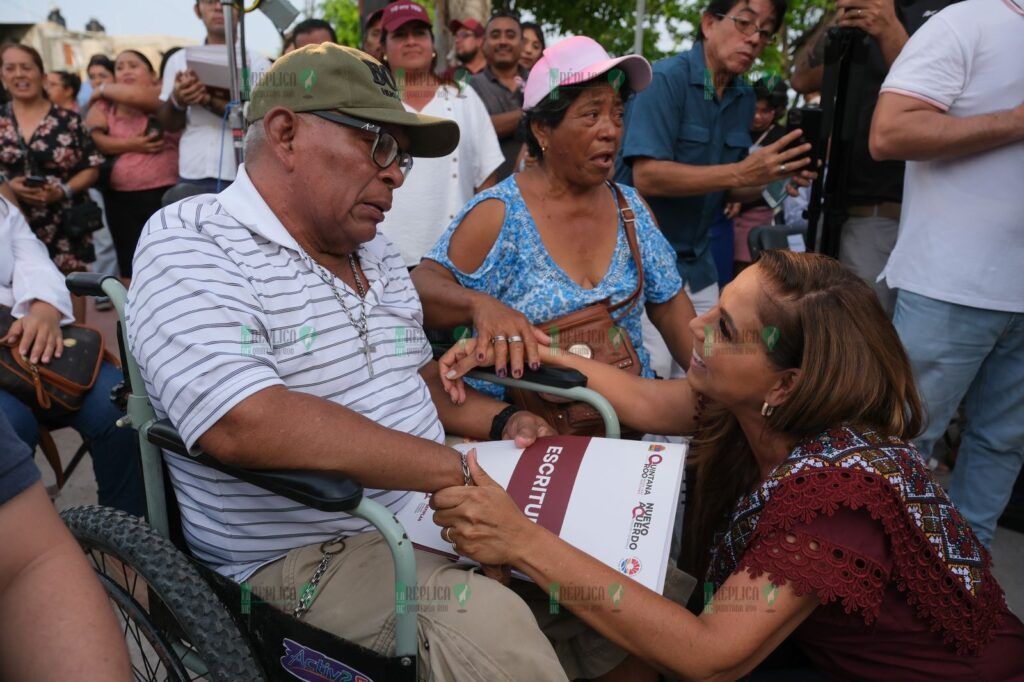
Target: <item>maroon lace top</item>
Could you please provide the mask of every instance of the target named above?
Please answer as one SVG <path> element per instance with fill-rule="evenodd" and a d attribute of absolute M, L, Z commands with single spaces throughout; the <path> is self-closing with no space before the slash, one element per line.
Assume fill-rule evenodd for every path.
<path fill-rule="evenodd" d="M 739 501 L 728 528 L 713 552 L 709 578 L 717 587 L 735 571 L 746 570 L 754 578 L 765 574 L 776 585 L 790 584 L 798 595 L 814 594 L 822 603 L 793 634 L 794 640 L 819 669 L 838 679 L 963 680 L 1024 680 L 1024 624 L 1007 610 L 1003 593 L 990 572 L 990 557 L 911 446 L 873 432 L 844 426 L 804 441 L 756 490 Z"/>
<path fill-rule="evenodd" d="M 790 584 L 798 594 L 814 593 L 823 602 L 791 636 L 817 668 L 838 679 L 947 680 L 1024 680 L 1024 625 L 1000 603 L 988 644 L 981 648 L 980 655 L 958 654 L 955 648 L 945 643 L 936 622 L 919 615 L 899 586 L 897 559 L 881 522 L 874 520 L 866 510 L 841 507 L 831 515 L 816 515 L 811 521 L 796 523 L 786 531 L 772 531 L 760 537 L 741 558 L 740 565 L 755 576 L 766 573 L 775 585 Z M 967 623 L 963 610 L 947 602 L 949 620 Z M 936 580 L 931 594 L 941 601 L 941 580 Z"/>

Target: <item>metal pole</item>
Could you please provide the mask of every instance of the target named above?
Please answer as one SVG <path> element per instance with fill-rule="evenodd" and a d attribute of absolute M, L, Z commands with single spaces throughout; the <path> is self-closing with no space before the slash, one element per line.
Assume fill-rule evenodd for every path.
<path fill-rule="evenodd" d="M 235 49 L 235 32 L 233 18 L 235 9 L 232 0 L 221 0 L 225 24 L 225 36 L 227 45 L 228 63 L 230 74 L 230 97 L 229 110 L 227 116 L 232 138 L 236 168 L 243 162 L 242 138 L 243 131 L 241 105 L 241 91 L 237 60 Z"/>
<path fill-rule="evenodd" d="M 637 0 L 636 11 L 636 19 L 634 37 L 633 53 L 639 55 L 643 56 L 643 48 L 644 22 L 646 10 L 646 0 Z"/>

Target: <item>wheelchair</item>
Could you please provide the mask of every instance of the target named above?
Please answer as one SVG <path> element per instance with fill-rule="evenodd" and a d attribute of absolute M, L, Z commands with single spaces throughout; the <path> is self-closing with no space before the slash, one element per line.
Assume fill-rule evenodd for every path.
<path fill-rule="evenodd" d="M 396 517 L 383 506 L 363 496 L 362 485 L 340 474 L 291 470 L 249 470 L 228 465 L 205 453 L 189 452 L 169 420 L 157 420 L 138 366 L 126 349 L 123 333 L 126 289 L 114 276 L 91 273 L 74 273 L 67 278 L 67 287 L 76 295 L 109 296 L 118 314 L 117 335 L 125 381 L 112 397 L 127 413 L 117 425 L 137 430 L 147 505 L 146 521 L 107 507 L 93 506 L 71 508 L 61 515 L 90 560 L 114 607 L 129 646 L 135 680 L 277 680 L 316 679 L 370 682 L 377 680 L 413 681 L 417 679 L 417 601 L 396 590 L 396 644 L 392 655 L 382 655 L 309 625 L 237 583 L 222 576 L 192 557 L 182 535 L 178 506 L 163 463 L 162 450 L 168 450 L 309 507 L 326 512 L 347 513 L 369 522 L 379 531 L 391 550 L 397 583 L 416 584 L 414 548 Z M 577 372 L 551 368 L 528 372 L 519 380 L 474 371 L 472 377 L 591 403 L 605 418 L 606 437 L 619 437 L 619 422 L 609 402 L 586 386 L 586 378 Z"/>

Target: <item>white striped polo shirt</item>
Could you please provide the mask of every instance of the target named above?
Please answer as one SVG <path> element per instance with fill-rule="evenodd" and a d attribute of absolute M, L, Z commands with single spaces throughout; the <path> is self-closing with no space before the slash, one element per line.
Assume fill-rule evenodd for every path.
<path fill-rule="evenodd" d="M 366 298 L 373 376 L 367 370 L 362 341 L 329 287 L 312 268 L 304 252 L 265 203 L 242 166 L 233 185 L 219 194 L 194 196 L 164 208 L 147 221 L 137 247 L 126 312 L 127 344 L 139 363 L 157 414 L 170 417 L 190 450 L 204 432 L 235 405 L 260 390 L 277 385 L 333 401 L 390 428 L 442 443 L 444 433 L 427 387 L 417 371 L 432 358 L 422 327 L 422 307 L 399 252 L 380 232 L 357 252 L 370 287 Z M 185 538 L 196 556 L 224 575 L 242 581 L 262 565 L 300 546 L 370 529 L 367 523 L 348 515 L 318 512 L 172 453 L 164 453 L 181 510 Z M 408 492 L 368 490 L 364 494 L 396 511 L 410 498 Z M 358 316 L 358 296 L 339 279 L 334 281 L 350 309 Z M 298 422 L 282 426 L 295 429 L 307 428 Z"/>

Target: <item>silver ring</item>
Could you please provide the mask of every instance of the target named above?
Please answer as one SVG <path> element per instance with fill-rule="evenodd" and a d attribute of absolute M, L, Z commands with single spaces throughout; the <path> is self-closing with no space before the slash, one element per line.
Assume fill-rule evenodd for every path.
<path fill-rule="evenodd" d="M 783 163 L 781 164 L 780 165 L 780 171 L 784 173 L 786 172 L 786 165 L 787 164 Z"/>
<path fill-rule="evenodd" d="M 507 338 L 503 335 L 497 335 L 492 338 L 492 344 L 500 342 L 507 342 Z"/>
<path fill-rule="evenodd" d="M 514 336 L 509 337 L 508 342 L 511 343 L 523 343 L 523 337 L 516 335 L 512 335 Z"/>

